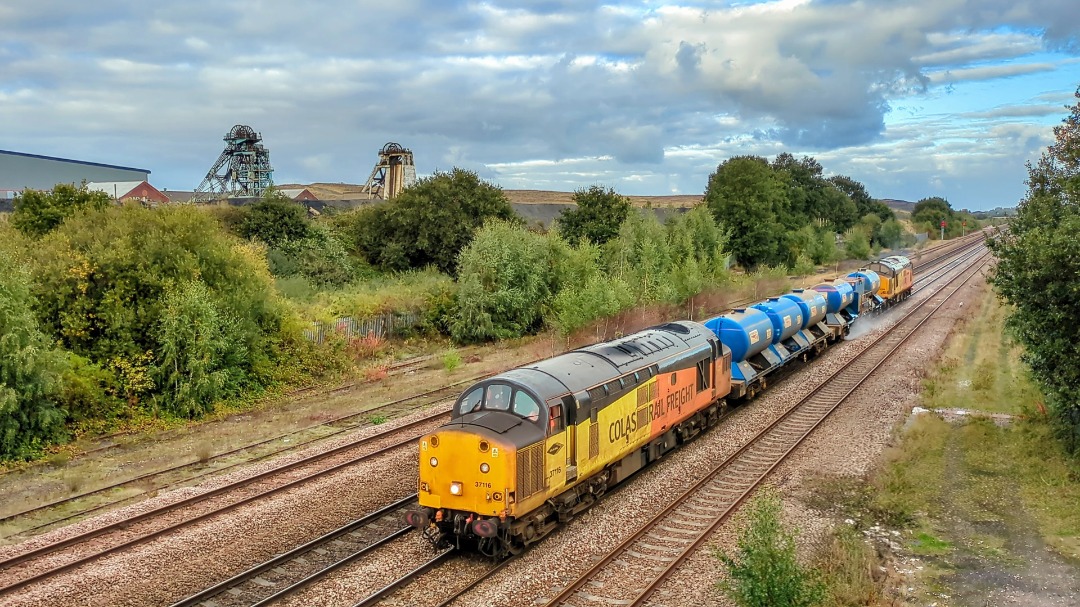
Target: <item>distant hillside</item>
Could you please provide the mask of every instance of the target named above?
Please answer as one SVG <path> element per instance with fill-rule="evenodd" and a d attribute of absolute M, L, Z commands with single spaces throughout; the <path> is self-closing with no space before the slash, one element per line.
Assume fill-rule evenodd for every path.
<path fill-rule="evenodd" d="M 897 211 L 904 211 L 910 213 L 914 208 L 916 203 L 904 200 L 892 199 L 878 199 L 890 208 Z"/>

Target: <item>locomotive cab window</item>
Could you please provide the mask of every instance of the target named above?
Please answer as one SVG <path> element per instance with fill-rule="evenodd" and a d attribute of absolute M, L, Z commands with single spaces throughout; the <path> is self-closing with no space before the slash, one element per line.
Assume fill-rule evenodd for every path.
<path fill-rule="evenodd" d="M 488 386 L 485 402 L 485 409 L 499 411 L 508 411 L 510 408 L 510 404 L 512 388 L 510 386 L 502 384 L 492 384 Z"/>
<path fill-rule="evenodd" d="M 519 390 L 514 393 L 513 404 L 513 413 L 533 422 L 538 421 L 541 410 L 540 406 L 533 397 L 523 391 Z"/>
<path fill-rule="evenodd" d="M 484 388 L 479 387 L 467 394 L 462 400 L 458 408 L 459 415 L 463 415 L 480 409 L 483 399 Z"/>
<path fill-rule="evenodd" d="M 548 436 L 560 433 L 563 429 L 562 404 L 550 406 L 550 412 L 548 426 Z"/>

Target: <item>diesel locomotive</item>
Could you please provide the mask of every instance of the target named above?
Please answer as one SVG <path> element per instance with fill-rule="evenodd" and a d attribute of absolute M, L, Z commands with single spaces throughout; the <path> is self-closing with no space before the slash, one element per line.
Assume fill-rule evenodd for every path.
<path fill-rule="evenodd" d="M 670 322 L 618 339 L 589 346 L 490 377 L 468 388 L 454 404 L 450 421 L 419 441 L 418 507 L 406 513 L 406 521 L 421 531 L 436 546 L 469 549 L 498 558 L 518 553 L 589 507 L 613 486 L 718 422 L 728 406 L 766 389 L 768 377 L 793 361 L 806 361 L 845 336 L 856 321 L 908 296 L 912 287 L 911 262 L 894 256 L 834 281 L 767 300 L 699 323 L 691 321 Z"/>

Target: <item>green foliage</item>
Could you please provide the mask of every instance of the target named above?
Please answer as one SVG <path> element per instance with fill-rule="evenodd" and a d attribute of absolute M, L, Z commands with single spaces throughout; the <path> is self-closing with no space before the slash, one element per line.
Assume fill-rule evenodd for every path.
<path fill-rule="evenodd" d="M 882 223 L 879 232 L 879 242 L 884 248 L 895 249 L 904 246 L 908 246 L 913 243 L 913 237 L 907 233 L 903 226 L 896 218 L 889 219 Z"/>
<path fill-rule="evenodd" d="M 247 355 L 240 326 L 220 310 L 207 286 L 201 280 L 189 280 L 166 290 L 158 338 L 160 344 L 161 360 L 158 369 L 158 384 L 167 409 L 180 416 L 194 418 L 212 410 L 215 402 L 227 395 L 233 369 L 240 368 Z"/>
<path fill-rule="evenodd" d="M 597 319 L 614 315 L 635 304 L 634 295 L 625 281 L 619 278 L 606 278 L 594 273 L 582 285 L 564 288 L 558 292 L 552 305 L 553 318 L 552 323 L 562 335 L 569 335 Z"/>
<path fill-rule="evenodd" d="M 732 157 L 720 165 L 711 176 L 703 199 L 718 222 L 730 230 L 732 253 L 739 264 L 745 267 L 753 267 L 759 264 L 775 264 L 783 262 L 783 230 L 778 218 L 786 212 L 788 201 L 785 179 L 775 171 L 764 158 L 750 156 Z"/>
<path fill-rule="evenodd" d="M 259 201 L 247 207 L 240 225 L 240 235 L 246 238 L 259 240 L 272 248 L 278 248 L 292 241 L 308 238 L 310 224 L 305 207 L 272 189 L 266 192 Z"/>
<path fill-rule="evenodd" d="M 557 222 L 559 232 L 569 243 L 576 245 L 583 239 L 602 245 L 617 235 L 622 223 L 632 210 L 629 199 L 616 193 L 614 189 L 605 189 L 598 185 L 593 185 L 586 189 L 580 189 L 575 192 L 573 197 L 576 207 L 562 210 Z"/>
<path fill-rule="evenodd" d="M 801 567 L 796 558 L 794 535 L 784 528 L 780 520 L 781 502 L 774 494 L 766 493 L 754 499 L 750 504 L 749 525 L 739 536 L 737 553 L 733 557 L 722 553 L 717 555 L 728 570 L 728 578 L 719 583 L 720 589 L 740 607 L 809 607 L 823 601 L 825 590 L 817 571 Z"/>
<path fill-rule="evenodd" d="M 455 167 L 450 173 L 441 173 L 422 179 L 393 199 L 338 218 L 355 247 L 374 266 L 385 271 L 399 271 L 422 268 L 431 265 L 446 273 L 454 274 L 459 254 L 472 239 L 476 231 L 489 219 L 515 220 L 516 216 L 501 189 L 480 179 L 476 173 Z"/>
<path fill-rule="evenodd" d="M 846 257 L 850 259 L 859 260 L 865 260 L 871 255 L 871 250 L 870 239 L 866 229 L 861 226 L 850 228 L 844 235 L 844 241 Z"/>
<path fill-rule="evenodd" d="M 895 218 L 895 213 L 883 202 L 873 199 L 866 190 L 863 184 L 847 176 L 838 175 L 830 178 L 829 182 L 850 198 L 855 203 L 857 216 L 864 217 L 868 214 L 874 214 L 879 217 L 882 222 Z"/>
<path fill-rule="evenodd" d="M 794 229 L 818 219 L 832 225 L 839 231 L 844 231 L 855 223 L 859 215 L 855 202 L 832 181 L 823 178 L 823 167 L 812 157 L 797 159 L 789 153 L 780 153 L 772 163 L 773 169 L 783 176 L 787 184 L 788 203 L 785 212 L 778 212 L 779 221 L 789 229 Z M 861 189 L 862 185 L 848 178 L 840 182 L 854 191 Z M 865 189 L 860 192 L 865 195 Z"/>
<path fill-rule="evenodd" d="M 73 217 L 43 239 L 32 254 L 37 315 L 45 331 L 74 353 L 115 372 L 123 395 L 132 403 L 163 389 L 159 401 L 166 408 L 188 416 L 201 410 L 192 401 L 204 402 L 212 394 L 233 394 L 243 386 L 262 386 L 278 377 L 280 362 L 295 337 L 281 331 L 286 311 L 275 296 L 262 247 L 237 241 L 223 232 L 215 220 L 194 207 L 171 207 L 152 210 L 128 205 Z M 201 315 L 213 315 L 216 330 L 228 333 L 228 346 L 206 345 L 213 338 L 201 335 L 184 342 L 173 323 L 179 313 L 186 322 L 204 322 Z M 204 371 L 185 369 L 197 390 L 179 380 L 177 368 L 197 363 L 180 350 L 196 345 L 203 349 L 189 356 L 213 354 L 213 359 L 201 361 Z M 208 390 L 210 385 L 228 386 L 224 392 Z M 220 382 L 219 369 L 228 376 L 227 384 Z M 199 331 L 211 331 L 200 324 Z"/>
<path fill-rule="evenodd" d="M 47 337 L 40 329 L 32 311 L 34 303 L 27 274 L 10 255 L 0 255 L 0 459 L 14 459 L 30 457 L 39 453 L 42 447 L 62 437 L 65 412 L 57 405 L 61 376 L 65 368 L 63 357 L 53 349 Z"/>
<path fill-rule="evenodd" d="M 77 188 L 70 184 L 57 184 L 50 193 L 27 189 L 14 199 L 14 210 L 12 216 L 12 223 L 15 228 L 29 236 L 40 237 L 55 229 L 67 219 L 82 210 L 100 210 L 109 206 L 112 200 L 106 193 L 86 190 L 85 186 Z"/>
<path fill-rule="evenodd" d="M 463 361 L 459 352 L 455 349 L 451 349 L 443 354 L 442 359 L 443 366 L 446 371 L 450 372 L 460 367 Z"/>
<path fill-rule="evenodd" d="M 989 244 L 999 260 L 992 281 L 1001 297 L 1016 307 L 1007 325 L 1025 349 L 1024 360 L 1030 365 L 1033 377 L 1044 391 L 1068 447 L 1073 452 L 1080 452 L 1080 291 L 1076 277 L 1080 274 L 1080 211 L 1080 106 L 1080 101 L 1069 108 L 1071 113 L 1054 131 L 1055 139 L 1035 165 L 1028 164 L 1028 191 L 1007 231 Z"/>
<path fill-rule="evenodd" d="M 528 231 L 510 222 L 496 220 L 485 225 L 461 254 L 459 264 L 459 287 L 457 297 L 457 313 L 451 323 L 451 334 L 458 342 L 466 342 L 515 337 L 528 333 L 539 326 L 543 316 L 543 306 L 552 292 L 552 238 Z"/>
<path fill-rule="evenodd" d="M 109 422 L 124 416 L 126 403 L 120 396 L 122 390 L 115 372 L 78 355 L 68 353 L 68 363 L 63 375 L 62 388 L 59 399 L 65 409 L 70 420 L 79 423 Z"/>
<path fill-rule="evenodd" d="M 343 243 L 331 233 L 330 229 L 320 224 L 314 224 L 309 227 L 306 235 L 302 238 L 285 240 L 269 251 L 267 257 L 270 269 L 275 276 L 282 277 L 302 276 L 314 286 L 323 288 L 341 286 L 353 280 L 357 273 Z"/>

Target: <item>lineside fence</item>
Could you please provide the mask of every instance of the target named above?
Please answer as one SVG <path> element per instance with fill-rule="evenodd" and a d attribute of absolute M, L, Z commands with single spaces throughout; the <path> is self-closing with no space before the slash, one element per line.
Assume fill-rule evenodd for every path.
<path fill-rule="evenodd" d="M 381 338 L 389 338 L 415 326 L 420 322 L 420 315 L 415 312 L 396 313 L 390 312 L 384 314 L 357 320 L 351 317 L 343 317 L 336 319 L 332 324 L 321 321 L 312 321 L 310 329 L 305 329 L 304 334 L 308 339 L 317 343 L 323 343 L 328 334 L 335 333 L 349 340 L 372 335 Z"/>

